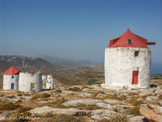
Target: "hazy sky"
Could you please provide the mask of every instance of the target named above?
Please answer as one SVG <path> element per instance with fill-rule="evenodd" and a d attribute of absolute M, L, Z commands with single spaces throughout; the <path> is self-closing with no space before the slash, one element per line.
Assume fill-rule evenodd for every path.
<path fill-rule="evenodd" d="M 104 60 L 104 50 L 108 45 L 110 40 L 117 37 L 121 36 L 128 28 L 134 33 L 146 38 L 150 41 L 156 41 L 157 45 L 153 46 L 150 46 L 152 50 L 152 58 L 153 62 L 162 62 L 162 4 L 162 0 L 0 0 L 0 54 L 5 55 L 25 55 L 29 56 L 34 55 L 47 55 L 54 56 L 71 59 L 75 59 L 80 60 L 87 59 L 100 62 Z"/>

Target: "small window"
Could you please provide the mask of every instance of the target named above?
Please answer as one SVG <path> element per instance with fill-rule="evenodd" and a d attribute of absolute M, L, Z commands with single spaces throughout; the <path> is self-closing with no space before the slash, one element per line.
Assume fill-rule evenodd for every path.
<path fill-rule="evenodd" d="M 15 76 L 12 76 L 12 80 L 14 77 Z"/>
<path fill-rule="evenodd" d="M 136 58 L 139 54 L 139 51 L 135 51 L 134 55 Z"/>
<path fill-rule="evenodd" d="M 132 40 L 130 39 L 128 39 L 128 44 L 132 44 Z"/>

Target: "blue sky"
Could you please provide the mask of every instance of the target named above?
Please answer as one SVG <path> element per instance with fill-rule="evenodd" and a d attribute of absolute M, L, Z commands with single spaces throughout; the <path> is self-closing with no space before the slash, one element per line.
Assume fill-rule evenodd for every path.
<path fill-rule="evenodd" d="M 104 60 L 104 50 L 108 45 L 110 40 L 114 38 L 118 37 L 124 33 L 128 28 L 134 33 L 146 38 L 150 41 L 156 41 L 157 45 L 150 47 L 152 51 L 152 62 L 162 62 L 162 55 L 160 54 L 162 51 L 162 6 L 162 0 L 0 0 L 0 54 L 5 55 L 24 55 L 28 56 L 37 55 L 47 55 L 65 58 L 69 59 L 82 60 L 86 59 L 94 61 L 101 62 Z"/>

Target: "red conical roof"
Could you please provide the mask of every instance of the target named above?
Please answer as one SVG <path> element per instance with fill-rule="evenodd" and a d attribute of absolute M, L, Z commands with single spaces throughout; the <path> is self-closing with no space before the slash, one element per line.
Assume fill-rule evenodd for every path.
<path fill-rule="evenodd" d="M 18 75 L 20 71 L 20 69 L 16 68 L 18 67 L 12 66 L 11 67 L 3 73 L 6 75 Z"/>
<path fill-rule="evenodd" d="M 149 45 L 147 39 L 144 38 L 133 33 L 128 29 L 124 34 L 117 38 L 110 40 L 110 42 L 108 48 L 123 47 L 135 47 L 148 48 L 147 45 Z"/>

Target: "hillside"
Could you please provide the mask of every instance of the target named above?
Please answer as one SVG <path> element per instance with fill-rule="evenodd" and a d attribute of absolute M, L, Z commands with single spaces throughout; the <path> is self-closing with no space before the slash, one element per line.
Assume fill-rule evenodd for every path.
<path fill-rule="evenodd" d="M 86 61 L 83 63 L 78 62 L 74 61 L 75 62 L 73 66 L 72 67 L 73 60 L 70 64 L 69 61 L 70 60 L 64 60 L 61 62 L 60 60 L 62 59 L 56 60 L 54 61 L 56 62 L 50 62 L 49 59 L 47 61 L 45 58 L 33 56 L 32 57 L 18 56 L 14 55 L 8 56 L 9 55 L 1 56 L 0 54 L 0 78 L 2 78 L 2 76 L 3 72 L 11 66 L 13 65 L 17 67 L 22 70 L 23 69 L 24 71 L 33 72 L 41 71 L 43 73 L 48 73 L 57 74 L 63 76 L 70 76 L 76 74 L 80 72 L 88 71 L 97 72 L 103 72 L 103 66 L 98 64 L 94 65 L 91 65 L 90 61 L 86 63 Z M 87 65 L 89 64 L 90 66 Z M 82 64 L 82 67 L 81 65 Z"/>

